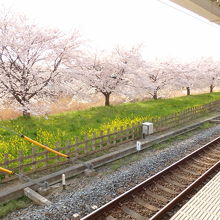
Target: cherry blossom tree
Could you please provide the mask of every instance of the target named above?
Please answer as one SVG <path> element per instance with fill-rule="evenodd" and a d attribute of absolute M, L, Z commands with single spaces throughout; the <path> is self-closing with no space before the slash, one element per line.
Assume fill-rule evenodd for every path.
<path fill-rule="evenodd" d="M 64 68 L 65 61 L 71 57 L 72 60 L 77 57 L 78 51 L 81 44 L 79 33 L 75 32 L 70 35 L 65 35 L 57 30 L 44 29 L 40 28 L 33 24 L 30 24 L 26 18 L 21 16 L 13 17 L 8 14 L 0 17 L 0 90 L 2 98 L 6 97 L 14 102 L 16 106 L 22 110 L 24 116 L 30 116 L 31 106 L 37 100 L 42 100 L 44 97 L 54 95 L 54 91 L 52 92 L 48 89 L 60 74 Z"/>
<path fill-rule="evenodd" d="M 216 85 L 219 81 L 220 77 L 220 62 L 218 61 L 213 60 L 213 58 L 209 57 L 207 58 L 201 58 L 199 61 L 199 66 L 198 64 L 200 74 L 201 74 L 203 81 L 202 79 L 203 84 L 202 82 L 203 87 L 209 86 L 209 90 L 211 94 L 212 93 Z"/>
<path fill-rule="evenodd" d="M 199 74 L 198 67 L 198 63 L 195 61 L 186 61 L 184 62 L 179 62 L 177 66 L 176 67 L 176 72 L 178 73 L 177 78 L 177 79 L 179 79 L 174 81 L 174 85 L 178 88 L 185 88 L 186 90 L 187 96 L 191 95 L 191 89 L 194 88 L 198 88 L 199 84 L 199 82 L 201 79 L 201 75 Z"/>
<path fill-rule="evenodd" d="M 82 61 L 80 65 L 80 69 L 76 75 L 76 78 L 83 81 L 87 87 L 87 89 L 93 89 L 94 92 L 99 92 L 104 95 L 105 101 L 105 106 L 110 106 L 110 96 L 112 93 L 123 94 L 123 92 L 127 86 L 127 82 L 126 75 L 130 74 L 130 73 L 135 71 L 137 66 L 137 62 L 140 58 L 139 47 L 134 47 L 129 50 L 124 49 L 120 48 L 115 49 L 111 54 L 96 54 L 85 57 Z"/>
<path fill-rule="evenodd" d="M 175 64 L 173 60 L 171 59 L 161 59 L 157 58 L 153 60 L 148 60 L 144 62 L 141 69 L 136 76 L 136 80 L 135 78 L 136 84 L 136 89 L 139 89 L 140 93 L 147 93 L 153 97 L 153 99 L 158 99 L 158 93 L 163 90 L 168 88 L 171 89 L 173 84 L 172 81 L 175 76 Z"/>

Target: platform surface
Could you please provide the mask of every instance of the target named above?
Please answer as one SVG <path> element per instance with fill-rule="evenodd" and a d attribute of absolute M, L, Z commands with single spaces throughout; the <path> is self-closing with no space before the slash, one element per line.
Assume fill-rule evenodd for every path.
<path fill-rule="evenodd" d="M 220 220 L 220 172 L 219 172 L 200 190 L 181 208 L 171 219 L 172 220 Z"/>

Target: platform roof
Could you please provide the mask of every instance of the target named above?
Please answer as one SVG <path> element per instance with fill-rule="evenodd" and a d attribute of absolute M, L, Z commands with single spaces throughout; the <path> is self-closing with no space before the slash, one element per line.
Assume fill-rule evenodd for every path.
<path fill-rule="evenodd" d="M 220 25 L 220 0 L 169 0 L 185 8 L 190 10 L 207 19 L 210 21 Z"/>

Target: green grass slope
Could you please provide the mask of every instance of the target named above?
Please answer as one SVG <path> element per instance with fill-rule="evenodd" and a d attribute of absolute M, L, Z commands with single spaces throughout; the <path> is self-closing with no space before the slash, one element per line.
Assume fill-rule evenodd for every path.
<path fill-rule="evenodd" d="M 117 126 L 129 124 L 151 117 L 168 115 L 191 107 L 205 104 L 220 99 L 220 93 L 213 93 L 211 94 L 204 94 L 184 97 L 180 97 L 169 99 L 150 100 L 142 102 L 130 103 L 107 107 L 97 107 L 86 110 L 76 111 L 54 115 L 50 115 L 48 119 L 41 117 L 32 117 L 29 119 L 21 117 L 13 120 L 0 121 L 0 127 L 3 126 L 14 130 L 49 146 L 54 146 L 58 143 L 65 146 L 66 141 L 73 142 L 76 136 L 84 136 L 84 134 L 89 133 L 96 132 Z M 17 157 L 19 149 L 22 149 L 27 156 L 31 151 L 31 144 L 10 132 L 0 128 L 0 163 L 3 159 L 3 154 L 8 153 L 10 159 Z"/>

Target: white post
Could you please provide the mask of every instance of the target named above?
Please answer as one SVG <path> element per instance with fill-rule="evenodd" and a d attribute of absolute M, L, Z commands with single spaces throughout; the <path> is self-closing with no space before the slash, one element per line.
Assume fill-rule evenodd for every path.
<path fill-rule="evenodd" d="M 141 142 L 139 141 L 136 142 L 136 147 L 137 151 L 140 151 L 141 149 Z"/>
<path fill-rule="evenodd" d="M 91 207 L 94 211 L 95 210 L 98 208 L 96 205 L 92 205 Z"/>
<path fill-rule="evenodd" d="M 65 174 L 62 174 L 62 184 L 63 190 L 66 190 L 66 185 Z"/>
<path fill-rule="evenodd" d="M 77 213 L 73 214 L 73 215 L 71 219 L 76 220 L 80 220 L 80 215 Z"/>

